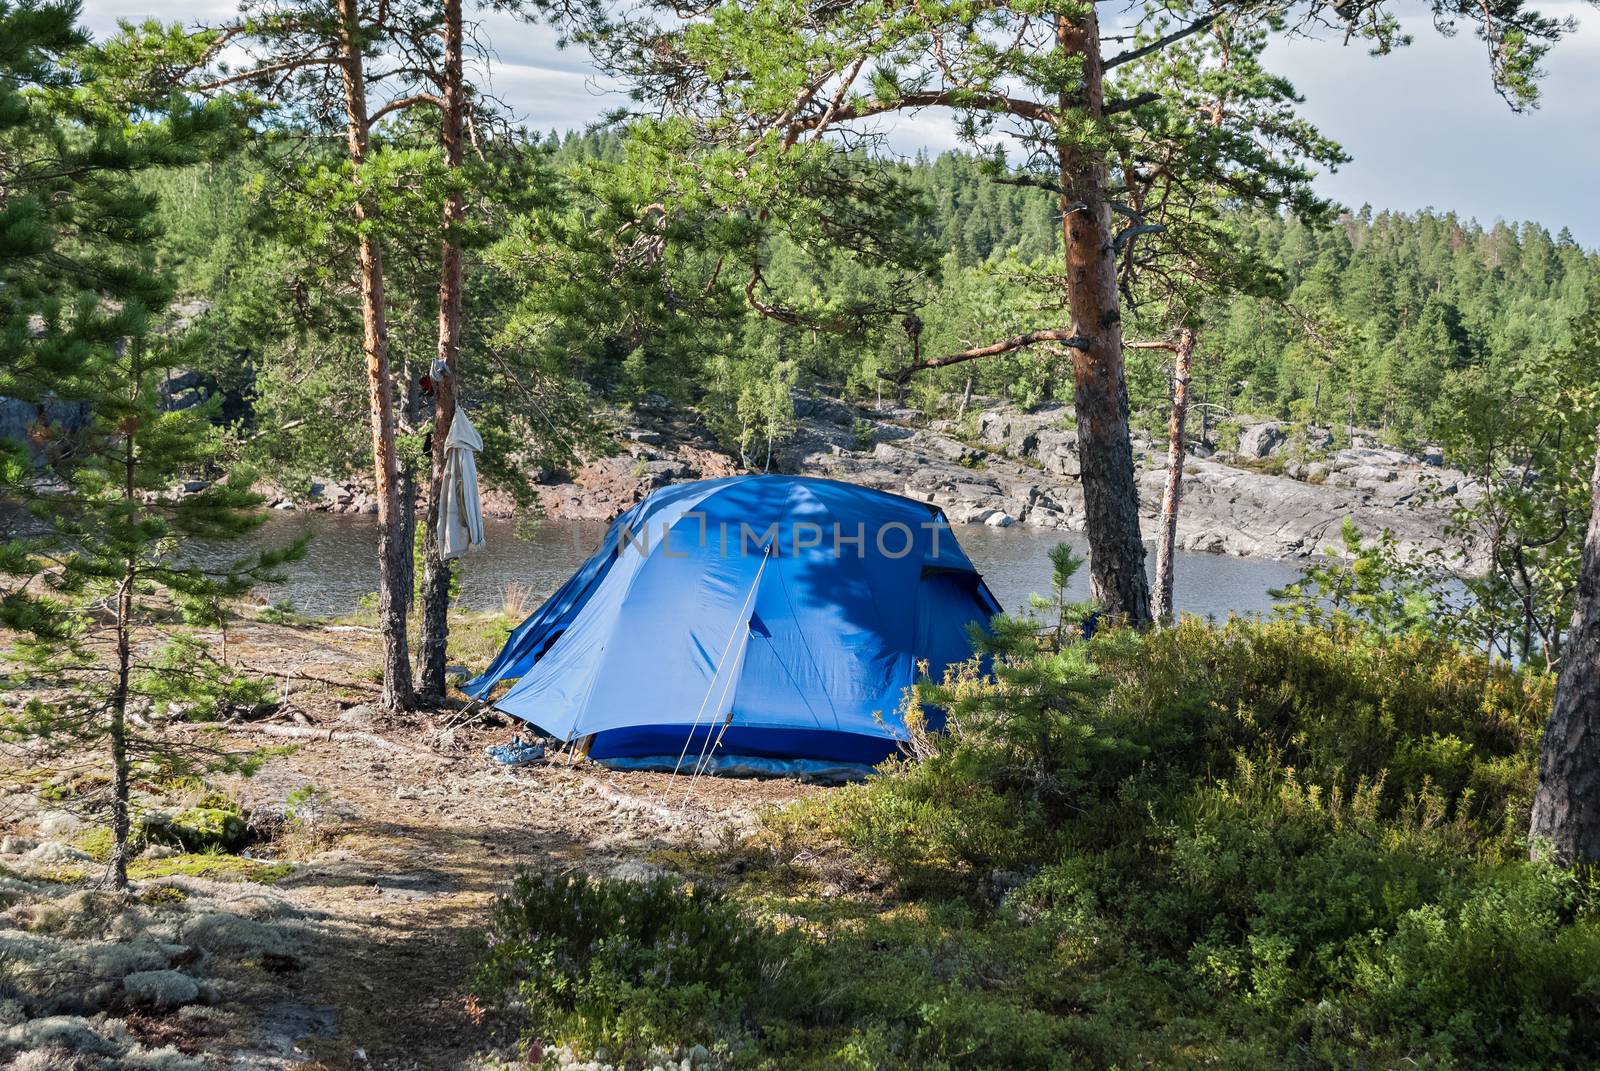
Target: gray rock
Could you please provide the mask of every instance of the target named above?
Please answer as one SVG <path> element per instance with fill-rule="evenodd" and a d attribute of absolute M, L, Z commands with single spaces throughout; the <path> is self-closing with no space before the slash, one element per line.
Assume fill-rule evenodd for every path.
<path fill-rule="evenodd" d="M 133 973 L 124 977 L 122 983 L 124 995 L 130 1004 L 153 1010 L 168 1010 L 200 1001 L 204 991 L 197 980 L 176 970 L 154 970 Z"/>
<path fill-rule="evenodd" d="M 1003 411 L 987 411 L 979 414 L 978 421 L 979 438 L 984 442 L 999 445 L 1006 443 L 1012 435 L 1013 424 L 1011 415 Z"/>
<path fill-rule="evenodd" d="M 204 402 L 208 396 L 201 390 L 194 389 L 180 392 L 164 399 L 162 407 L 168 411 L 181 411 L 196 407 Z"/>
<path fill-rule="evenodd" d="M 1238 453 L 1243 458 L 1258 460 L 1267 458 L 1282 444 L 1286 441 L 1287 437 L 1281 425 L 1274 423 L 1265 423 L 1248 427 L 1241 432 Z"/>
<path fill-rule="evenodd" d="M 1008 528 L 1016 523 L 1015 518 L 1003 511 L 993 511 L 982 522 L 987 526 L 993 528 Z"/>
<path fill-rule="evenodd" d="M 1411 459 L 1406 455 L 1398 451 L 1362 446 L 1356 446 L 1338 451 L 1333 459 L 1340 464 L 1373 466 L 1384 465 L 1394 466 L 1408 463 Z"/>
<path fill-rule="evenodd" d="M 607 876 L 614 880 L 641 883 L 650 883 L 665 875 L 667 871 L 655 865 L 639 860 L 626 860 L 614 866 Z"/>
<path fill-rule="evenodd" d="M 1331 450 L 1334 442 L 1334 437 L 1331 429 L 1312 425 L 1304 428 L 1300 436 L 1303 443 L 1308 449 L 1323 452 Z"/>
<path fill-rule="evenodd" d="M 1078 454 L 1076 433 L 1057 429 L 1047 429 L 1036 433 L 1032 455 L 1047 472 L 1062 476 L 1077 476 L 1082 473 Z"/>
<path fill-rule="evenodd" d="M 795 416 L 802 419 L 809 419 L 844 427 L 851 427 L 860 416 L 860 412 L 853 406 L 823 395 L 808 396 L 803 394 L 797 394 L 793 401 Z"/>
<path fill-rule="evenodd" d="M 1341 471 L 1341 475 L 1347 480 L 1357 482 L 1386 483 L 1397 479 L 1398 474 L 1394 469 L 1371 464 L 1353 465 Z"/>
<path fill-rule="evenodd" d="M 953 439 L 933 433 L 925 433 L 917 437 L 921 445 L 943 458 L 958 462 L 975 458 L 979 456 L 976 451 Z"/>
<path fill-rule="evenodd" d="M 905 451 L 889 444 L 884 442 L 879 442 L 874 445 L 871 455 L 874 460 L 889 464 L 896 464 L 905 461 L 908 456 Z"/>

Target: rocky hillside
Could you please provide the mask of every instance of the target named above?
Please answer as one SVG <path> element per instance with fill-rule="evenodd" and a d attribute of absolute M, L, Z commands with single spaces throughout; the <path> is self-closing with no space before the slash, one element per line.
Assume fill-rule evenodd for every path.
<path fill-rule="evenodd" d="M 1440 547 L 1452 507 L 1472 502 L 1482 491 L 1466 474 L 1445 468 L 1437 451 L 1416 456 L 1378 447 L 1370 436 L 1338 449 L 1330 431 L 1259 421 L 1239 428 L 1235 449 L 1213 455 L 1201 446 L 1192 446 L 1178 530 L 1184 550 L 1275 558 L 1306 556 L 1336 544 L 1346 516 L 1367 532 L 1392 529 L 1403 550 Z M 796 395 L 797 432 L 773 451 L 772 470 L 826 476 L 887 490 L 939 505 L 954 523 L 1021 524 L 1076 531 L 1084 524 L 1080 468 L 1070 408 L 1057 404 L 1031 411 L 977 398 L 965 421 L 927 420 L 917 409 L 863 409 L 824 395 Z M 654 396 L 616 417 L 616 451 L 565 472 L 545 472 L 539 490 L 543 511 L 551 517 L 610 519 L 665 483 L 746 472 L 690 412 Z M 376 503 L 360 478 L 315 481 L 305 488 L 263 487 L 273 508 L 376 513 Z M 1165 479 L 1165 444 L 1136 431 L 1134 441 L 1144 516 L 1153 524 Z M 0 436 L 30 441 L 37 408 L 0 398 Z M 163 386 L 170 408 L 183 409 L 204 398 L 205 387 L 194 373 L 183 373 Z M 504 516 L 516 511 L 510 497 L 486 490 L 485 513 Z M 44 419 L 68 423 L 81 413 L 51 411 Z M 182 489 L 195 492 L 207 484 L 196 480 Z"/>
<path fill-rule="evenodd" d="M 1331 433 L 1294 433 L 1288 425 L 1262 422 L 1242 428 L 1237 450 L 1212 456 L 1198 446 L 1188 464 L 1179 528 L 1180 547 L 1192 551 L 1278 558 L 1305 556 L 1338 544 L 1339 528 L 1347 516 L 1368 533 L 1389 527 L 1403 548 L 1430 549 L 1441 545 L 1451 508 L 1482 493 L 1466 475 L 1443 467 L 1438 454 L 1418 457 L 1364 443 L 1336 450 Z M 799 431 L 774 452 L 772 469 L 842 479 L 938 504 L 955 523 L 1024 524 L 1063 530 L 1081 530 L 1084 520 L 1079 461 L 1068 406 L 1051 406 L 1027 413 L 1001 404 L 978 410 L 965 421 L 926 421 L 913 409 L 864 410 L 827 397 L 798 397 Z M 662 399 L 635 409 L 619 436 L 619 453 L 592 461 L 570 474 L 554 474 L 541 494 L 550 516 L 611 518 L 658 485 L 743 471 L 698 424 Z M 1136 432 L 1134 442 L 1144 514 L 1152 528 L 1165 477 L 1165 445 Z"/>

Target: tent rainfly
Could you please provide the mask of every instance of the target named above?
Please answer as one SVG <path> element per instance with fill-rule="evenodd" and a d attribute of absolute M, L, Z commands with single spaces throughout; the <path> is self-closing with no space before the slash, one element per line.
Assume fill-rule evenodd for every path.
<path fill-rule="evenodd" d="M 984 625 L 1000 608 L 936 507 L 884 492 L 823 479 L 780 476 L 741 476 L 681 484 L 659 490 L 615 520 L 599 550 L 512 634 L 492 665 L 465 688 L 473 697 L 486 697 L 502 679 L 517 679 L 494 706 L 568 743 L 586 738 L 592 758 L 629 760 L 730 755 L 859 763 L 881 762 L 908 734 L 899 714 L 905 690 L 925 670 L 937 679 L 946 666 L 972 656 L 968 624 Z"/>

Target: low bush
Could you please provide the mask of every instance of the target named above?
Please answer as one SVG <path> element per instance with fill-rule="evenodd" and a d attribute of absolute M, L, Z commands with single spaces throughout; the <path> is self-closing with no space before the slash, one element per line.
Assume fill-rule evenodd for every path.
<path fill-rule="evenodd" d="M 1360 624 L 1189 623 L 1145 635 L 1117 631 L 1058 647 L 1072 629 L 1001 622 L 991 664 L 969 663 L 911 698 L 945 708 L 949 732 L 917 739 L 917 758 L 890 762 L 876 780 L 815 797 L 769 817 L 738 858 L 710 857 L 689 893 L 665 884 L 623 896 L 602 885 L 524 881 L 500 911 L 540 938 L 538 957 L 513 941 L 493 952 L 501 1004 L 514 991 L 535 1034 L 627 1052 L 630 1038 L 662 1045 L 719 1039 L 728 1066 L 775 1067 L 1369 1067 L 1580 1067 L 1600 1062 L 1600 924 L 1590 878 L 1527 861 L 1525 829 L 1551 681 L 1412 632 L 1376 638 Z M 631 957 L 666 933 L 709 934 L 716 926 L 728 958 L 672 952 L 672 983 Z M 703 891 L 712 876 L 732 883 L 725 899 Z"/>
<path fill-rule="evenodd" d="M 732 902 L 699 886 L 680 889 L 667 878 L 653 882 L 593 881 L 581 876 L 544 876 L 526 873 L 516 877 L 511 893 L 495 904 L 477 977 L 477 991 L 492 1002 L 524 1008 L 534 1030 L 592 1050 L 606 1048 L 614 1056 L 642 1056 L 655 1045 L 722 1035 L 738 1030 L 762 978 L 769 935 L 750 929 Z"/>

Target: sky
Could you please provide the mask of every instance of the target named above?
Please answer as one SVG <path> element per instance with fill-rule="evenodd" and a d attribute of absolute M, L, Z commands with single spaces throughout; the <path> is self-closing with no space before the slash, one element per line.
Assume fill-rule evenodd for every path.
<path fill-rule="evenodd" d="M 1477 219 L 1486 226 L 1498 219 L 1535 221 L 1555 232 L 1566 226 L 1584 247 L 1600 250 L 1600 9 L 1580 0 L 1543 0 L 1532 5 L 1550 15 L 1577 17 L 1580 29 L 1557 45 L 1546 60 L 1542 105 L 1532 113 L 1514 114 L 1491 88 L 1483 45 L 1465 28 L 1452 40 L 1439 36 L 1422 6 L 1408 3 L 1397 9 L 1416 43 L 1385 57 L 1371 57 L 1358 45 L 1344 48 L 1337 39 L 1274 41 L 1265 57 L 1269 68 L 1290 78 L 1305 99 L 1302 112 L 1354 159 L 1337 172 L 1318 176 L 1318 192 L 1352 207 L 1413 211 L 1430 207 Z M 577 129 L 627 102 L 617 90 L 596 79 L 581 48 L 560 49 L 551 30 L 491 15 L 482 34 L 495 53 L 491 87 L 530 129 Z M 84 0 L 84 20 L 97 37 L 114 31 L 117 20 L 150 18 L 191 23 L 221 20 L 235 9 L 228 0 Z M 889 147 L 904 154 L 957 147 L 948 114 L 930 112 L 899 119 L 887 130 Z"/>

